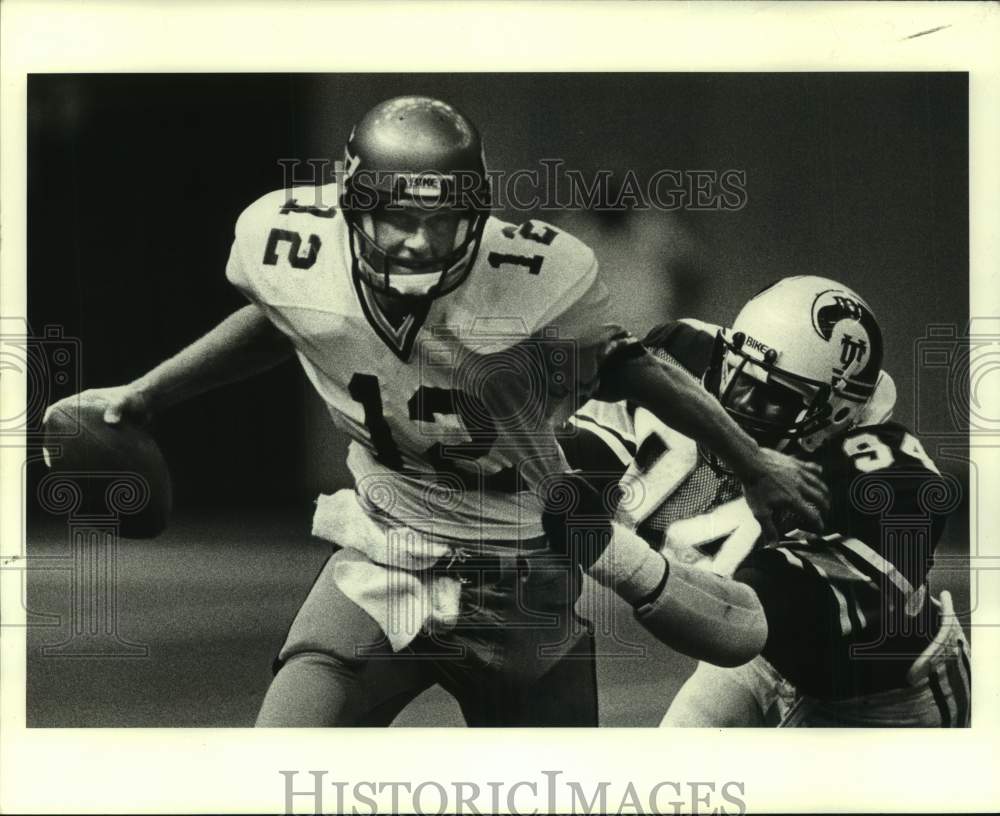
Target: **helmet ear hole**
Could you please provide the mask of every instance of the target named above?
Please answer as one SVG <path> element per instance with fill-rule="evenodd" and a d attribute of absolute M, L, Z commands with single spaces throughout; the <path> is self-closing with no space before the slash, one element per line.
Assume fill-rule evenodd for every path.
<path fill-rule="evenodd" d="M 846 406 L 842 406 L 836 413 L 833 417 L 833 422 L 840 422 L 847 418 L 851 410 Z"/>

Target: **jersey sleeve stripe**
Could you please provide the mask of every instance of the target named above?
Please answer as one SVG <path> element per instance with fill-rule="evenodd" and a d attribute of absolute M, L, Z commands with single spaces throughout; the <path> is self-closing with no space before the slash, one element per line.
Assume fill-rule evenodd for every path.
<path fill-rule="evenodd" d="M 956 727 L 966 727 L 969 723 L 969 702 L 968 687 L 959 662 L 953 659 L 946 662 L 946 670 L 956 708 Z"/>
<path fill-rule="evenodd" d="M 971 688 L 971 667 L 966 644 L 964 639 L 959 641 L 958 646 L 961 662 L 964 669 L 965 675 Z"/>
<path fill-rule="evenodd" d="M 636 455 L 636 446 L 612 428 L 603 425 L 588 416 L 577 414 L 570 418 L 570 422 L 577 425 L 582 422 L 586 424 L 586 428 L 596 434 L 616 454 L 623 464 L 628 465 Z"/>
<path fill-rule="evenodd" d="M 858 572 L 866 576 L 869 581 L 877 586 L 883 586 L 885 583 L 885 573 L 878 567 L 874 565 L 864 558 L 847 548 L 831 545 L 825 552 L 830 553 L 831 558 L 834 551 L 839 552 L 840 556 L 846 561 Z M 834 543 L 839 546 L 839 541 Z"/>
<path fill-rule="evenodd" d="M 847 637 L 853 632 L 853 626 L 849 612 L 847 599 L 839 589 L 832 583 L 823 569 L 817 565 L 805 560 L 803 567 L 807 572 L 811 571 L 823 581 L 831 591 L 836 601 L 839 612 L 839 620 L 843 636 Z"/>
<path fill-rule="evenodd" d="M 807 562 L 824 581 L 829 584 L 832 593 L 843 598 L 843 604 L 838 597 L 838 605 L 847 612 L 850 623 L 850 630 L 844 633 L 860 632 L 866 629 L 868 625 L 867 617 L 864 612 L 864 604 L 858 594 L 859 592 L 870 593 L 873 589 L 877 591 L 879 585 L 873 578 L 859 571 L 840 553 L 831 547 L 823 547 L 820 551 L 804 548 L 798 551 L 796 560 Z M 823 566 L 824 562 L 833 571 L 833 575 Z M 791 550 L 785 550 L 786 559 L 791 554 Z"/>
<path fill-rule="evenodd" d="M 915 590 L 908 580 L 887 560 L 873 550 L 867 545 L 855 538 L 845 538 L 836 543 L 852 552 L 887 577 L 903 595 L 908 600 Z"/>
<path fill-rule="evenodd" d="M 951 713 L 938 679 L 936 672 L 932 671 L 929 676 L 928 680 L 932 695 L 938 707 L 941 716 L 942 726 L 946 728 L 951 727 Z"/>
<path fill-rule="evenodd" d="M 863 613 L 860 613 L 860 606 L 852 594 L 852 605 L 855 615 L 851 615 L 847 598 L 834 584 L 822 567 L 810 561 L 799 558 L 796 554 L 784 547 L 776 547 L 775 550 L 783 555 L 789 563 L 816 577 L 830 589 L 838 608 L 838 616 L 842 634 L 845 638 L 850 635 L 857 624 L 859 628 L 863 626 Z"/>
<path fill-rule="evenodd" d="M 904 599 L 904 613 L 909 617 L 915 617 L 924 607 L 926 603 L 928 594 L 926 584 L 922 584 L 914 593 Z"/>
<path fill-rule="evenodd" d="M 838 560 L 850 574 L 871 586 L 876 586 L 875 580 L 870 576 L 862 572 L 853 566 L 843 554 L 831 547 L 829 551 L 832 556 Z"/>
<path fill-rule="evenodd" d="M 776 547 L 775 550 L 784 556 L 789 563 L 801 569 L 803 565 L 802 561 L 793 553 L 785 547 Z"/>
<path fill-rule="evenodd" d="M 863 605 L 859 600 L 857 596 L 857 592 L 854 586 L 847 586 L 845 589 L 850 597 L 851 609 L 854 613 L 858 624 L 858 632 L 867 629 L 867 619 L 863 610 Z"/>
<path fill-rule="evenodd" d="M 832 547 L 820 542 L 811 542 L 800 544 L 788 543 L 779 549 L 784 550 L 788 559 L 788 554 L 795 552 L 796 559 L 802 559 L 822 568 L 831 580 L 836 580 L 841 583 L 848 582 L 860 582 L 869 587 L 877 588 L 879 584 L 877 577 L 879 573 L 874 577 L 860 570 L 846 558 L 843 554 Z"/>
<path fill-rule="evenodd" d="M 949 711 L 950 727 L 957 727 L 960 723 L 960 713 L 954 689 L 947 671 L 947 662 L 937 665 L 935 672 L 932 672 L 932 677 L 936 677 L 943 695 L 944 701 Z"/>

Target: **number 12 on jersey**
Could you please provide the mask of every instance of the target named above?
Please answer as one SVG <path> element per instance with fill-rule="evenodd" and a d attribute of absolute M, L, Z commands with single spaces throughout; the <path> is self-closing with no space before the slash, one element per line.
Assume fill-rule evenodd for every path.
<path fill-rule="evenodd" d="M 420 386 L 407 402 L 409 421 L 435 422 L 434 414 L 458 416 L 470 438 L 469 441 L 449 444 L 446 452 L 441 442 L 436 442 L 417 455 L 437 471 L 457 475 L 465 484 L 473 475 L 457 469 L 454 464 L 459 461 L 473 461 L 487 455 L 498 438 L 497 429 L 485 406 L 469 394 L 453 390 Z M 355 373 L 348 384 L 348 390 L 353 400 L 361 404 L 364 410 L 364 424 L 368 431 L 376 460 L 388 468 L 402 472 L 406 466 L 389 424 L 385 417 L 380 383 L 374 375 Z M 495 473 L 484 472 L 487 482 L 482 486 L 509 491 L 515 472 L 510 468 L 503 468 Z M 470 484 L 474 489 L 479 485 Z"/>

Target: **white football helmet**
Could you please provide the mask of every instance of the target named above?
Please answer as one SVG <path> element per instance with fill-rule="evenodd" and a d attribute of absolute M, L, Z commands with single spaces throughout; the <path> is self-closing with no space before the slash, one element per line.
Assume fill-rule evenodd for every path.
<path fill-rule="evenodd" d="M 731 328 L 720 330 L 708 384 L 729 414 L 761 444 L 781 450 L 794 441 L 805 451 L 815 450 L 827 439 L 845 431 L 857 423 L 880 383 L 883 348 L 881 330 L 870 307 L 856 292 L 832 280 L 814 276 L 798 276 L 781 279 L 756 295 L 741 310 Z"/>

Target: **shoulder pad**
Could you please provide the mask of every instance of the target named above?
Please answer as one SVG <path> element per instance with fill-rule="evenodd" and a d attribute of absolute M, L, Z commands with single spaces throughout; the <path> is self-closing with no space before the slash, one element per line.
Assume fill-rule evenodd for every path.
<path fill-rule="evenodd" d="M 958 480 L 949 474 L 941 474 L 918 439 L 903 426 L 894 422 L 858 427 L 831 441 L 814 455 L 823 466 L 825 480 L 831 488 L 832 505 L 829 522 L 831 532 L 855 535 L 863 529 L 868 537 L 880 538 L 880 524 L 890 519 L 932 524 L 936 528 L 931 538 L 936 538 L 941 529 L 936 525 L 960 504 L 963 492 Z"/>
<path fill-rule="evenodd" d="M 330 307 L 339 297 L 318 272 L 330 263 L 327 259 L 338 257 L 336 242 L 340 239 L 334 220 L 337 214 L 336 184 L 322 187 L 300 187 L 273 191 L 259 198 L 241 213 L 235 226 L 235 238 L 226 271 L 227 279 L 258 305 Z"/>
<path fill-rule="evenodd" d="M 823 465 L 823 474 L 831 493 L 831 508 L 825 518 L 823 539 L 844 542 L 850 551 L 841 553 L 865 574 L 870 574 L 870 565 L 888 577 L 882 561 L 890 563 L 915 588 L 923 584 L 933 561 L 933 553 L 949 515 L 960 506 L 964 493 L 960 481 L 948 472 L 940 473 L 918 439 L 902 425 L 891 422 L 857 428 L 827 443 L 813 457 Z"/>
<path fill-rule="evenodd" d="M 858 426 L 836 438 L 821 450 L 826 450 L 832 464 L 853 468 L 855 472 L 893 471 L 903 469 L 910 471 L 922 471 L 938 476 L 938 468 L 926 452 L 921 442 L 901 423 L 890 421 L 882 423 Z"/>
<path fill-rule="evenodd" d="M 875 390 L 860 414 L 858 425 L 864 425 L 883 424 L 888 422 L 895 407 L 897 395 L 897 390 L 893 379 L 886 371 L 882 370 L 876 382 Z"/>
<path fill-rule="evenodd" d="M 492 230 L 488 224 L 484 242 L 485 259 L 491 270 L 504 274 L 522 274 L 514 279 L 496 278 L 509 291 L 523 290 L 529 302 L 532 298 L 542 308 L 530 311 L 548 314 L 556 314 L 564 310 L 593 284 L 597 277 L 598 267 L 596 257 L 592 249 L 569 233 L 538 220 L 529 220 L 517 226 L 496 221 Z"/>
<path fill-rule="evenodd" d="M 337 211 L 338 193 L 335 183 L 319 187 L 305 186 L 276 190 L 263 195 L 247 207 L 239 216 L 236 223 L 236 239 L 268 229 L 273 225 L 278 216 L 283 216 L 286 224 L 298 220 L 294 216 L 309 216 L 334 217 Z"/>
<path fill-rule="evenodd" d="M 597 258 L 589 247 L 568 233 L 537 220 L 528 221 L 519 226 L 508 224 L 491 217 L 487 223 L 482 243 L 473 271 L 468 279 L 457 292 L 458 296 L 451 308 L 451 318 L 473 327 L 490 326 L 502 327 L 515 339 L 515 335 L 528 336 L 551 324 L 577 304 L 599 283 Z M 559 324 L 560 336 L 564 327 L 569 334 L 572 327 Z M 594 297 L 596 307 L 604 301 Z"/>
<path fill-rule="evenodd" d="M 693 319 L 685 319 L 670 321 L 651 330 L 643 341 L 644 345 L 652 351 L 664 351 L 679 363 L 690 373 L 699 378 L 710 365 L 716 337 L 719 327 Z"/>

